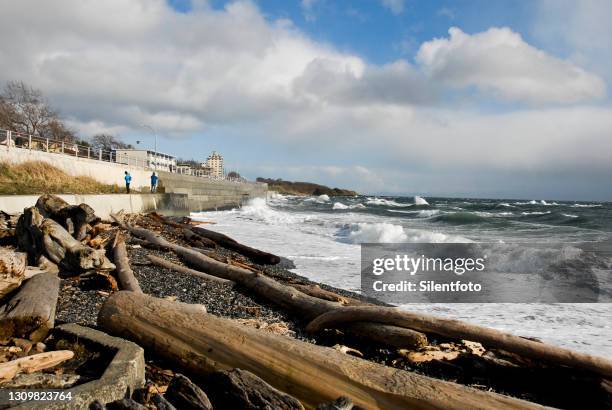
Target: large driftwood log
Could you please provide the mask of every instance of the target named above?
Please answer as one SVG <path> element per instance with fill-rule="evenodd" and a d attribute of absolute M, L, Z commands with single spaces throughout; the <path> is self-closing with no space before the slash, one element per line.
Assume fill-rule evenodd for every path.
<path fill-rule="evenodd" d="M 256 263 L 273 265 L 280 263 L 280 257 L 242 244 L 227 236 L 198 226 L 189 228 L 194 232 L 200 236 L 211 240 L 223 247 L 234 251 L 248 257 Z"/>
<path fill-rule="evenodd" d="M 82 243 L 74 238 L 60 225 L 55 221 L 51 219 L 45 219 L 39 226 L 42 236 L 43 249 L 50 260 L 68 270 L 79 272 L 92 270 L 101 271 L 109 271 L 115 269 L 115 265 L 106 257 L 104 249 L 94 249 L 82 244 Z"/>
<path fill-rule="evenodd" d="M 0 364 L 0 383 L 11 380 L 19 373 L 30 373 L 52 367 L 72 358 L 75 354 L 71 351 L 67 350 L 57 350 L 59 351 L 54 351 L 36 354 Z"/>
<path fill-rule="evenodd" d="M 7 303 L 0 307 L 0 339 L 6 340 L 10 337 L 25 338 L 35 342 L 42 341 L 54 324 L 56 308 L 60 282 L 57 274 L 46 272 L 37 275 L 26 281 L 19 290 Z"/>
<path fill-rule="evenodd" d="M 457 320 L 441 318 L 429 315 L 409 312 L 390 307 L 368 306 L 354 306 L 327 312 L 318 317 L 308 324 L 307 330 L 313 332 L 326 328 L 330 328 L 355 322 L 373 322 L 382 323 L 415 329 L 423 332 L 432 333 L 455 339 L 463 339 L 481 343 L 485 346 L 502 349 L 526 357 L 539 360 L 553 364 L 591 371 L 607 378 L 612 378 L 612 361 L 604 358 L 577 352 L 513 335 L 489 328 L 470 324 Z"/>
<path fill-rule="evenodd" d="M 183 233 L 188 240 L 195 239 L 185 231 L 190 231 L 198 235 L 202 239 L 211 240 L 213 245 L 217 244 L 223 247 L 234 251 L 248 257 L 256 263 L 261 264 L 268 264 L 272 265 L 280 263 L 280 257 L 245 245 L 238 242 L 229 236 L 216 232 L 197 226 L 192 226 L 188 224 L 182 224 L 174 222 L 154 212 L 149 214 L 153 218 L 161 222 L 177 228 L 183 229 Z M 210 246 L 210 241 L 205 245 Z"/>
<path fill-rule="evenodd" d="M 0 300 L 5 296 L 21 285 L 21 283 L 24 279 L 26 267 L 26 253 L 16 252 L 4 248 L 0 248 Z"/>
<path fill-rule="evenodd" d="M 117 276 L 122 289 L 142 293 L 139 283 L 134 274 L 130 266 L 124 239 L 120 233 L 117 234 L 113 243 L 113 257 L 116 268 Z"/>
<path fill-rule="evenodd" d="M 369 409 L 455 409 L 478 408 L 513 409 L 539 409 L 543 407 L 528 402 L 443 381 L 396 369 L 343 354 L 334 350 L 289 338 L 260 331 L 202 312 L 195 312 L 182 304 L 131 292 L 120 291 L 114 294 L 103 305 L 98 318 L 98 324 L 109 333 L 129 339 L 194 373 L 204 373 L 238 367 L 250 371 L 274 387 L 297 398 L 307 407 L 313 407 L 320 403 L 333 400 L 340 396 L 346 396 L 359 406 Z"/>
<path fill-rule="evenodd" d="M 182 273 L 188 274 L 199 277 L 206 280 L 226 284 L 233 284 L 232 280 L 223 279 L 216 276 L 211 275 L 183 266 L 174 263 L 162 258 L 158 257 L 154 255 L 147 255 L 147 258 L 154 264 L 158 266 L 162 267 Z"/>
<path fill-rule="evenodd" d="M 206 256 L 195 250 L 186 248 L 166 240 L 160 236 L 147 229 L 127 225 L 119 222 L 134 235 L 153 243 L 171 250 L 181 256 L 189 263 L 208 273 L 240 284 L 253 291 L 257 294 L 285 308 L 298 312 L 307 319 L 311 319 L 325 312 L 342 307 L 342 303 L 325 300 L 308 295 L 292 287 L 284 285 L 260 273 L 229 265 Z M 426 340 L 426 336 L 413 330 L 399 327 L 392 330 L 375 323 L 362 323 L 355 326 L 355 334 L 383 343 L 402 348 L 421 347 Z M 382 341 L 382 337 L 387 334 L 392 334 L 393 338 Z M 350 325 L 346 328 L 352 332 L 354 327 Z M 404 334 L 403 338 L 397 336 Z"/>
<path fill-rule="evenodd" d="M 23 214 L 19 217 L 16 228 L 16 236 L 18 245 L 21 250 L 27 251 L 28 255 L 28 264 L 32 265 L 36 265 L 39 258 L 44 253 L 42 237 L 42 233 L 40 227 L 44 219 L 37 208 L 33 207 L 25 208 Z"/>
<path fill-rule="evenodd" d="M 87 225 L 92 224 L 98 219 L 95 214 L 94 210 L 88 205 L 84 203 L 77 205 L 71 205 L 58 196 L 50 194 L 45 194 L 39 197 L 35 206 L 45 218 L 50 218 L 54 220 L 64 227 L 68 231 L 73 231 L 73 237 L 79 241 L 85 238 Z"/>

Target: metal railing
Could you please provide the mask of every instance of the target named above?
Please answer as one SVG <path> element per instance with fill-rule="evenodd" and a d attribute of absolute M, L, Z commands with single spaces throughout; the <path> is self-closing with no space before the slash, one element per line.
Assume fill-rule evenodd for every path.
<path fill-rule="evenodd" d="M 23 149 L 33 151 L 39 151 L 64 155 L 126 165 L 131 167 L 135 167 L 154 171 L 159 170 L 167 171 L 180 174 L 200 177 L 215 180 L 224 180 L 233 182 L 244 183 L 249 182 L 242 178 L 230 178 L 226 176 L 220 177 L 204 174 L 195 175 L 192 173 L 175 167 L 170 169 L 160 169 L 159 165 L 157 169 L 146 159 L 130 156 L 126 154 L 119 154 L 114 150 L 109 151 L 100 149 L 95 150 L 89 146 L 59 140 L 40 137 L 15 131 L 0 129 L 0 146 L 6 146 L 8 150 L 15 149 Z"/>

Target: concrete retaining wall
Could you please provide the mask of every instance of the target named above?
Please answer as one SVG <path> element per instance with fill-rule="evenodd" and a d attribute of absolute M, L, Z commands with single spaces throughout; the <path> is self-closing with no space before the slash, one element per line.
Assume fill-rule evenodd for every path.
<path fill-rule="evenodd" d="M 159 171 L 159 186 L 162 192 L 174 194 L 182 194 L 189 210 L 198 211 L 239 206 L 251 198 L 266 197 L 267 184 L 236 182 L 221 180 L 212 180 L 204 178 Z M 42 161 L 47 162 L 60 169 L 72 176 L 88 176 L 102 183 L 123 185 L 123 177 L 126 170 L 132 175 L 132 187 L 136 190 L 149 186 L 151 170 L 142 168 L 84 158 L 79 158 L 57 153 L 50 153 L 39 151 L 32 151 L 20 148 L 0 146 L 0 162 L 21 163 L 28 161 Z M 113 203 L 119 202 L 124 210 L 128 204 L 132 210 L 136 212 L 141 208 L 150 206 L 153 196 L 143 195 L 125 195 L 132 198 L 128 201 L 115 198 L 122 195 L 104 195 Z"/>
<path fill-rule="evenodd" d="M 188 215 L 190 211 L 196 211 L 200 209 L 190 209 L 189 204 L 188 195 L 184 194 L 117 194 L 83 195 L 61 194 L 60 197 L 71 204 L 76 204 L 85 203 L 91 206 L 95 211 L 96 215 L 104 219 L 108 219 L 110 213 L 115 213 L 121 210 L 131 213 L 157 211 L 167 215 Z M 10 213 L 22 213 L 23 209 L 34 205 L 39 197 L 38 195 L 6 195 L 0 197 L 0 210 Z"/>

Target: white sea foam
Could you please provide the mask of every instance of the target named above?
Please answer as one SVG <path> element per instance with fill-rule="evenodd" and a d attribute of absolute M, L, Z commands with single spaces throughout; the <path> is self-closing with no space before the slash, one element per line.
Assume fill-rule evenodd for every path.
<path fill-rule="evenodd" d="M 330 201 L 330 197 L 328 195 L 324 194 L 317 196 L 317 201 L 325 202 L 329 202 Z"/>
<path fill-rule="evenodd" d="M 514 208 L 514 206 L 508 203 L 500 203 L 497 205 L 504 207 L 510 207 Z"/>
<path fill-rule="evenodd" d="M 412 204 L 404 204 L 391 200 L 386 200 L 388 199 L 373 197 L 375 198 L 367 198 L 367 199 L 366 203 L 372 205 L 388 206 L 397 207 L 408 207 L 414 205 Z"/>
<path fill-rule="evenodd" d="M 540 204 L 546 206 L 558 206 L 559 204 L 555 202 L 549 202 L 551 203 L 544 201 L 546 200 L 540 200 Z"/>
<path fill-rule="evenodd" d="M 440 213 L 440 210 L 435 209 L 433 210 L 401 210 L 387 209 L 388 212 L 406 214 L 414 215 L 421 218 L 427 218 L 436 215 Z"/>
<path fill-rule="evenodd" d="M 361 204 L 361 203 L 349 205 L 345 205 L 345 204 L 339 202 L 335 202 L 332 207 L 332 209 L 337 210 L 356 209 L 362 209 L 366 208 L 365 205 Z"/>
<path fill-rule="evenodd" d="M 414 199 L 415 205 L 429 205 L 429 203 L 423 198 L 419 196 L 414 196 Z"/>
<path fill-rule="evenodd" d="M 568 214 L 562 213 L 563 216 L 571 218 L 576 218 L 580 217 L 578 215 Z"/>
<path fill-rule="evenodd" d="M 552 213 L 549 211 L 535 211 L 533 212 L 521 212 L 521 215 L 544 215 Z"/>
<path fill-rule="evenodd" d="M 581 204 L 575 203 L 577 204 L 571 205 L 571 207 L 580 208 L 589 208 L 600 207 L 603 205 L 599 204 Z"/>
<path fill-rule="evenodd" d="M 400 225 L 388 223 L 356 223 L 350 225 L 350 231 L 346 237 L 346 241 L 356 244 L 365 243 L 436 243 L 459 242 L 470 242 L 469 240 L 460 236 L 455 236 L 449 235 L 439 232 L 434 232 L 426 230 L 406 229 Z"/>

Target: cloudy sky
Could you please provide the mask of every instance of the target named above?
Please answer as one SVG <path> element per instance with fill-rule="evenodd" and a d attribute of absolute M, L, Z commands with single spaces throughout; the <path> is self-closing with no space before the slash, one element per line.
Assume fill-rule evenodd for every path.
<path fill-rule="evenodd" d="M 160 150 L 185 158 L 204 159 L 213 148 L 224 154 L 228 166 L 251 178 L 259 176 L 313 181 L 373 193 L 560 199 L 612 200 L 612 47 L 612 2 L 605 0 L 442 1 L 390 0 L 335 1 L 327 0 L 206 1 L 202 0 L 78 0 L 70 1 L 0 0 L 0 81 L 22 80 L 40 89 L 83 136 L 110 131 L 129 141 L 153 145 L 150 133 L 139 125 L 148 123 L 158 131 Z"/>

